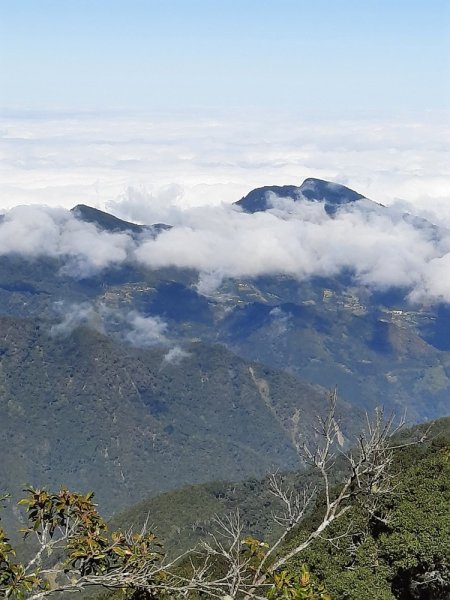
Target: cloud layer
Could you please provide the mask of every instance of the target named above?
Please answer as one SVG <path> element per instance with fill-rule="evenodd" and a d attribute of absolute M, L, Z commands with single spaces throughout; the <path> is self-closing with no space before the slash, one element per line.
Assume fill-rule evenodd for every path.
<path fill-rule="evenodd" d="M 162 115 L 30 114 L 7 114 L 0 122 L 0 207 L 11 208 L 0 223 L 0 255 L 16 253 L 31 259 L 47 256 L 60 258 L 62 272 L 81 279 L 130 260 L 151 269 L 171 265 L 199 270 L 198 291 L 212 295 L 224 278 L 284 273 L 300 279 L 316 275 L 334 275 L 344 269 L 352 269 L 359 283 L 378 288 L 399 285 L 410 287 L 412 300 L 450 300 L 450 286 L 447 275 L 450 267 L 450 240 L 445 227 L 450 228 L 450 132 L 446 115 L 431 114 L 394 120 L 310 121 L 298 115 L 208 115 L 201 118 L 193 114 L 167 118 Z M 348 207 L 331 220 L 319 204 L 276 200 L 272 211 L 251 215 L 240 213 L 229 205 L 255 187 L 272 184 L 297 184 L 310 175 L 342 183 L 391 208 L 387 211 L 377 211 L 373 205 Z M 91 204 L 138 223 L 166 222 L 175 227 L 154 239 L 137 240 L 126 234 L 109 234 L 77 219 L 66 209 L 78 203 Z M 426 225 L 405 221 L 401 215 L 405 211 L 425 217 L 443 228 L 439 233 Z"/>
<path fill-rule="evenodd" d="M 327 215 L 322 204 L 305 201 L 274 200 L 274 208 L 266 213 L 246 214 L 226 207 L 191 210 L 185 217 L 184 223 L 162 234 L 155 240 L 146 240 L 134 250 L 135 259 L 152 269 L 170 265 L 196 269 L 200 272 L 199 291 L 211 294 L 224 277 L 242 278 L 278 274 L 290 275 L 300 280 L 316 275 L 333 276 L 344 270 L 353 270 L 356 282 L 373 288 L 384 289 L 394 286 L 410 287 L 415 300 L 443 298 L 450 301 L 450 287 L 445 284 L 446 261 L 450 261 L 450 233 L 445 230 L 439 232 L 430 225 L 419 222 L 419 227 L 402 217 L 402 213 L 392 209 L 384 209 L 370 202 L 364 202 L 344 207 L 333 219 Z"/>
<path fill-rule="evenodd" d="M 393 119 L 372 119 L 321 121 L 308 119 L 299 114 L 209 115 L 200 117 L 194 114 L 166 117 L 162 115 L 28 114 L 7 115 L 0 120 L 0 208 L 32 203 L 71 207 L 80 203 L 111 209 L 132 220 L 148 222 L 156 205 L 169 211 L 171 206 L 186 207 L 232 203 L 253 188 L 264 185 L 300 184 L 304 178 L 312 176 L 343 183 L 384 204 L 390 204 L 399 199 L 410 203 L 433 219 L 436 213 L 450 225 L 450 147 L 450 122 L 447 115 L 424 114 Z"/>
<path fill-rule="evenodd" d="M 77 278 L 84 278 L 128 261 L 150 269 L 174 266 L 199 271 L 198 290 L 205 295 L 213 294 L 224 278 L 250 278 L 262 275 L 285 274 L 301 280 L 315 275 L 333 276 L 345 269 L 353 271 L 356 282 L 377 289 L 400 285 L 409 288 L 412 299 L 418 301 L 450 300 L 450 232 L 419 219 L 405 218 L 402 212 L 394 208 L 385 208 L 366 200 L 341 208 L 332 219 L 326 212 L 322 203 L 271 197 L 273 208 L 267 212 L 247 214 L 229 205 L 184 209 L 174 207 L 170 209 L 174 227 L 159 234 L 158 238 L 144 237 L 136 239 L 126 233 L 108 233 L 98 230 L 94 225 L 80 221 L 67 210 L 35 207 L 17 207 L 8 212 L 0 224 L 0 255 L 19 254 L 31 260 L 42 256 L 59 257 L 62 272 Z M 163 339 L 164 325 L 153 321 L 138 322 L 141 317 L 130 314 L 129 323 L 137 331 L 130 333 L 129 341 L 141 345 L 146 343 L 144 339 Z M 80 316 L 85 320 L 91 317 L 88 311 Z"/>
<path fill-rule="evenodd" d="M 115 264 L 123 263 L 133 251 L 134 241 L 126 234 L 113 234 L 99 230 L 92 224 L 79 221 L 68 210 L 34 206 L 18 206 L 7 212 L 0 223 L 0 255 L 17 254 L 32 259 L 46 256 L 55 258 L 63 257 L 65 262 L 63 270 L 75 277 L 85 278 Z"/>

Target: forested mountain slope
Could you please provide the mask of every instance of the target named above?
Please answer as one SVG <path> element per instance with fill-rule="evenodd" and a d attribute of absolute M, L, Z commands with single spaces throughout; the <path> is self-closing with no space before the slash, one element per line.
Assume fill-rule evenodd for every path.
<path fill-rule="evenodd" d="M 220 478 L 243 478 L 264 473 L 273 468 L 292 468 L 299 464 L 293 442 L 312 438 L 314 415 L 327 407 L 327 393 L 285 373 L 242 360 L 220 346 L 213 347 L 198 343 L 190 345 L 182 355 L 171 359 L 166 348 L 139 349 L 85 327 L 78 328 L 69 336 L 50 336 L 46 322 L 4 317 L 0 319 L 1 340 L 0 429 L 0 478 L 2 489 L 15 493 L 26 483 L 55 486 L 63 485 L 82 490 L 95 490 L 101 509 L 107 513 L 136 501 L 142 497 L 186 484 Z M 341 402 L 344 437 L 357 426 L 349 416 L 348 406 Z"/>

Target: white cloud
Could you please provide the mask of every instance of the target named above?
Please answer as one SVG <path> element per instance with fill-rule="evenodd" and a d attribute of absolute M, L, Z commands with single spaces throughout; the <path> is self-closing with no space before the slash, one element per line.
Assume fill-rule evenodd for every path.
<path fill-rule="evenodd" d="M 136 240 L 126 233 L 115 234 L 97 230 L 92 224 L 79 221 L 67 210 L 33 207 L 20 207 L 10 210 L 0 224 L 0 254 L 18 253 L 32 260 L 40 256 L 59 257 L 62 272 L 75 277 L 86 277 L 128 261 L 152 269 L 173 266 L 199 271 L 198 292 L 212 296 L 224 278 L 248 278 L 279 273 L 292 276 L 300 280 L 314 275 L 333 276 L 345 269 L 353 270 L 357 282 L 375 288 L 403 286 L 411 289 L 411 299 L 450 300 L 450 289 L 446 283 L 450 252 L 450 232 L 413 219 L 405 219 L 400 211 L 394 208 L 384 208 L 369 201 L 343 206 L 332 219 L 327 214 L 322 203 L 272 198 L 273 208 L 265 212 L 248 215 L 229 205 L 175 210 L 177 225 L 154 238 L 149 237 Z M 164 340 L 165 324 L 133 314 L 127 318 L 131 330 L 127 340 L 138 345 L 150 344 Z"/>
<path fill-rule="evenodd" d="M 153 193 L 149 192 L 143 187 L 136 187 L 130 186 L 118 199 L 107 202 L 106 209 L 116 215 L 118 215 L 125 220 L 137 223 L 152 224 L 159 222 L 174 224 L 178 221 L 178 215 L 182 207 L 182 201 L 184 193 L 183 189 L 180 185 L 172 184 L 155 191 Z"/>
<path fill-rule="evenodd" d="M 168 326 L 159 316 L 144 316 L 136 311 L 112 309 L 101 303 L 97 304 L 87 302 L 70 304 L 60 301 L 55 303 L 54 308 L 59 321 L 53 325 L 50 330 L 51 335 L 58 337 L 65 337 L 71 335 L 74 330 L 81 326 L 85 326 L 95 330 L 105 335 L 113 335 L 122 339 L 133 346 L 142 348 L 159 345 L 168 346 L 170 342 L 167 336 Z M 181 348 L 175 346 L 167 351 L 164 359 L 168 362 L 178 362 L 187 355 Z"/>
<path fill-rule="evenodd" d="M 79 303 L 80 304 L 72 303 L 68 305 L 62 301 L 55 303 L 55 310 L 61 315 L 61 320 L 52 326 L 50 330 L 51 335 L 58 337 L 68 337 L 77 327 L 85 326 L 105 334 L 103 318 L 102 314 L 89 302 Z"/>
<path fill-rule="evenodd" d="M 157 239 L 144 241 L 135 251 L 136 260 L 151 268 L 175 266 L 200 270 L 199 291 L 211 294 L 224 277 L 254 277 L 262 275 L 281 273 L 302 279 L 313 275 L 332 276 L 347 268 L 353 269 L 361 283 L 377 287 L 397 285 L 420 286 L 428 262 L 440 254 L 445 240 L 436 245 L 429 237 L 428 230 L 420 230 L 393 215 L 382 213 L 375 206 L 373 210 L 349 206 L 331 220 L 320 203 L 291 202 L 287 213 L 277 208 L 267 212 L 249 215 L 225 206 L 200 211 L 192 209 L 186 217 L 186 223 L 163 233 Z M 286 207 L 288 202 L 284 199 L 279 205 Z"/>
<path fill-rule="evenodd" d="M 179 346 L 174 346 L 164 355 L 163 360 L 166 363 L 177 365 L 184 359 L 190 356 L 190 353 L 184 350 Z"/>
<path fill-rule="evenodd" d="M 80 221 L 71 213 L 63 209 L 32 206 L 18 206 L 7 212 L 0 224 L 0 255 L 17 253 L 32 260 L 44 256 L 66 259 L 62 269 L 70 275 L 81 278 L 88 277 L 110 266 L 124 262 L 135 244 L 127 234 L 113 234 L 99 230 L 92 224 Z"/>
<path fill-rule="evenodd" d="M 291 316 L 289 313 L 287 313 L 280 308 L 276 307 L 270 311 L 270 315 L 272 320 L 271 325 L 273 332 L 276 336 L 285 334 L 289 328 Z"/>
<path fill-rule="evenodd" d="M 448 144 L 450 126 L 448 116 L 428 114 L 394 120 L 314 121 L 295 115 L 222 115 L 217 118 L 190 116 L 168 118 L 163 115 L 92 116 L 50 114 L 45 117 L 9 116 L 0 120 L 0 206 L 9 207 L 19 204 L 46 204 L 70 207 L 81 202 L 103 208 L 108 206 L 124 217 L 139 220 L 156 220 L 167 215 L 167 200 L 181 208 L 229 203 L 240 198 L 253 188 L 264 185 L 300 184 L 304 178 L 311 176 L 343 183 L 380 202 L 390 204 L 400 197 L 431 213 L 439 211 L 440 217 L 450 224 L 450 150 Z"/>
<path fill-rule="evenodd" d="M 158 317 L 143 316 L 135 312 L 130 312 L 126 319 L 130 330 L 126 333 L 125 338 L 131 345 L 139 347 L 145 347 L 164 344 L 167 343 L 166 333 L 167 331 L 167 324 Z"/>

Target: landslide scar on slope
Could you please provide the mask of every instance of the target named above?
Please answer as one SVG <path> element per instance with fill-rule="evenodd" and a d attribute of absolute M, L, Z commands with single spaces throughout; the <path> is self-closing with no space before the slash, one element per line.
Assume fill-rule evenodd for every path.
<path fill-rule="evenodd" d="M 286 420 L 282 419 L 278 414 L 276 408 L 272 402 L 270 394 L 270 387 L 268 381 L 265 379 L 257 376 L 252 366 L 248 368 L 248 369 L 253 382 L 255 385 L 261 398 L 266 406 L 270 411 L 283 430 L 286 432 L 294 447 L 296 447 L 296 439 L 298 432 L 298 427 L 299 413 L 298 408 L 295 412 L 296 414 L 292 417 Z M 288 424 L 292 421 L 292 428 Z"/>

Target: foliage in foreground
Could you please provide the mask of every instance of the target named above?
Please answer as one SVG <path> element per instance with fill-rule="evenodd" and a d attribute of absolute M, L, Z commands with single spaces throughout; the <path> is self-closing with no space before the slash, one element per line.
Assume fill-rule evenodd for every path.
<path fill-rule="evenodd" d="M 450 417 L 434 422 L 426 444 L 408 446 L 395 452 L 394 472 L 396 485 L 393 493 L 380 504 L 378 514 L 371 515 L 355 506 L 346 517 L 331 526 L 324 538 L 320 538 L 298 558 L 294 558 L 289 565 L 289 572 L 298 574 L 303 563 L 307 563 L 313 575 L 322 582 L 334 600 L 446 600 L 450 595 L 450 465 L 448 450 L 450 446 Z M 240 504 L 245 508 L 242 515 L 248 531 L 259 528 L 263 539 L 272 540 L 266 519 L 262 525 L 256 521 L 256 514 L 262 516 L 273 508 L 263 481 L 256 486 L 254 481 L 239 491 L 235 505 L 230 503 L 223 507 L 217 502 L 210 511 L 221 510 L 222 514 Z M 183 512 L 183 519 L 188 520 L 189 504 L 193 503 L 195 510 L 191 514 L 191 523 L 197 522 L 201 503 L 208 507 L 214 494 L 226 494 L 227 487 L 215 484 L 210 491 L 209 486 L 199 486 L 164 496 L 164 506 L 169 505 L 170 518 L 174 520 L 177 512 Z M 152 500 L 123 515 L 121 524 L 141 522 L 149 510 L 159 524 L 161 518 L 169 520 L 161 506 Z M 323 506 L 320 499 L 302 526 L 291 533 L 286 547 L 292 547 L 320 522 Z M 413 431 L 404 432 L 396 441 L 402 445 L 413 436 L 420 437 L 428 426 L 421 426 Z M 303 483 L 299 479 L 294 481 L 295 488 Z M 203 523 L 202 536 L 207 527 Z M 330 543 L 327 538 L 337 538 Z M 246 495 L 247 505 L 242 501 Z"/>
<path fill-rule="evenodd" d="M 151 566 L 163 556 L 160 545 L 152 533 L 128 534 L 117 532 L 108 535 L 106 523 L 98 513 L 93 502 L 93 493 L 84 495 L 71 492 L 63 488 L 55 494 L 43 489 L 28 488 L 28 495 L 18 502 L 26 507 L 29 526 L 22 530 L 25 538 L 35 535 L 36 551 L 32 559 L 26 564 L 15 560 L 16 552 L 9 542 L 4 530 L 0 528 L 0 590 L 7 597 L 21 599 L 27 597 L 37 598 L 46 596 L 50 592 L 72 588 L 71 579 L 76 575 L 80 590 L 83 586 L 83 581 L 125 567 L 131 571 Z"/>
<path fill-rule="evenodd" d="M 450 596 L 450 437 L 449 432 L 429 448 L 411 447 L 398 453 L 396 459 L 397 485 L 393 494 L 383 500 L 374 514 L 368 514 L 355 505 L 345 518 L 333 524 L 325 537 L 334 539 L 333 544 L 324 538 L 306 550 L 302 557 L 310 566 L 311 570 L 324 582 L 333 598 L 337 600 L 394 600 L 447 600 Z M 288 543 L 294 546 L 306 532 L 298 531 Z M 294 569 L 301 564 L 295 558 L 290 567 Z"/>
<path fill-rule="evenodd" d="M 36 600 L 52 594 L 81 590 L 86 587 L 99 585 L 122 591 L 121 597 L 151 599 L 202 592 L 202 586 L 194 580 L 197 568 L 192 562 L 192 568 L 180 567 L 176 576 L 170 570 L 174 563 L 165 563 L 163 550 L 155 535 L 144 530 L 140 533 L 108 532 L 106 523 L 98 513 L 93 502 L 93 493 L 83 495 L 71 492 L 63 488 L 55 494 L 43 489 L 29 488 L 27 496 L 18 502 L 26 507 L 29 526 L 22 530 L 25 538 L 31 535 L 36 536 L 38 543 L 36 552 L 32 559 L 26 564 L 16 560 L 16 554 L 3 529 L 0 529 L 0 592 L 7 598 L 18 600 L 28 598 Z M 272 573 L 264 590 L 269 600 L 330 600 L 323 586 L 314 579 L 303 564 L 298 573 L 291 573 L 286 568 Z M 251 538 L 242 539 L 241 559 L 250 571 L 257 571 L 267 554 L 268 545 Z M 220 565 L 214 565 L 213 569 L 220 569 Z"/>

